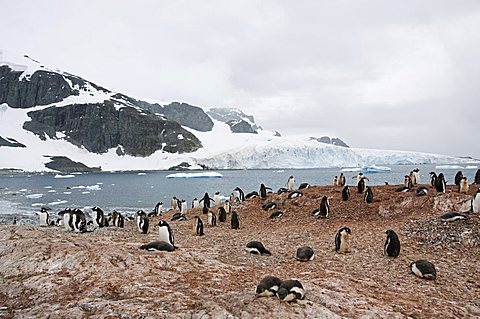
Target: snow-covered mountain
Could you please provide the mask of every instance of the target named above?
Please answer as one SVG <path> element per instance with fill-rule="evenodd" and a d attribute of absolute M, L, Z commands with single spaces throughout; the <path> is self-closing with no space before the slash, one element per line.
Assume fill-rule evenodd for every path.
<path fill-rule="evenodd" d="M 154 103 L 141 101 L 120 93 L 111 91 L 74 75 L 53 68 L 49 68 L 26 56 L 16 56 L 3 51 L 0 56 L 0 169 L 7 168 L 36 171 L 87 169 L 83 164 L 93 169 L 112 170 L 151 170 L 166 169 L 184 162 L 188 162 L 191 168 L 208 167 L 218 169 L 290 168 L 336 167 L 378 164 L 383 165 L 409 163 L 429 163 L 448 164 L 469 162 L 469 160 L 440 155 L 393 151 L 355 149 L 323 143 L 328 142 L 340 145 L 339 139 L 321 138 L 312 138 L 308 136 L 283 137 L 277 132 L 264 131 L 256 124 L 253 117 L 237 109 L 226 109 L 216 108 L 208 110 L 185 103 Z"/>

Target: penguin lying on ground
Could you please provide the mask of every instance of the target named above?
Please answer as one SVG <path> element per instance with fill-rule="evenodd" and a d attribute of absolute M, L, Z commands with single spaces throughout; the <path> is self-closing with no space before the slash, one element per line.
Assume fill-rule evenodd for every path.
<path fill-rule="evenodd" d="M 450 211 L 441 216 L 440 219 L 443 221 L 448 222 L 465 219 L 465 216 L 460 214 L 456 212 Z"/>
<path fill-rule="evenodd" d="M 292 302 L 296 300 L 300 300 L 304 298 L 305 294 L 305 292 L 302 284 L 297 280 L 286 280 L 281 282 L 281 284 L 277 292 L 277 296 L 281 301 L 286 302 Z"/>
<path fill-rule="evenodd" d="M 315 256 L 314 252 L 312 248 L 308 246 L 303 246 L 299 248 L 298 248 L 296 252 L 295 258 L 300 261 L 309 261 L 313 260 Z"/>
<path fill-rule="evenodd" d="M 410 266 L 412 273 L 413 273 L 420 278 L 432 280 L 436 279 L 436 270 L 434 264 L 426 260 L 419 260 L 414 262 L 410 264 Z"/>
<path fill-rule="evenodd" d="M 269 297 L 274 296 L 277 292 L 282 282 L 282 280 L 277 277 L 273 276 L 265 276 L 260 282 L 256 288 L 256 297 Z"/>
<path fill-rule="evenodd" d="M 166 242 L 162 241 L 156 241 L 154 242 L 153 242 L 146 244 L 140 246 L 140 249 L 151 251 L 156 251 L 154 250 L 161 251 L 165 251 L 170 252 L 175 250 L 174 246 Z"/>
<path fill-rule="evenodd" d="M 251 242 L 247 243 L 245 250 L 250 253 L 255 254 L 266 255 L 270 256 L 271 254 L 271 252 L 265 248 L 263 244 L 261 242 L 257 241 L 249 241 Z"/>

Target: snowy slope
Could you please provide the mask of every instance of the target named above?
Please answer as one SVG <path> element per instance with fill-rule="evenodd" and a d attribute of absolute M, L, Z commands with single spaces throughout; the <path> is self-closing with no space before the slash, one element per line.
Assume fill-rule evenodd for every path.
<path fill-rule="evenodd" d="M 79 95 L 72 95 L 60 102 L 26 109 L 11 108 L 6 104 L 0 105 L 0 137 L 11 138 L 26 146 L 25 148 L 13 147 L 0 147 L 0 168 L 12 168 L 30 171 L 48 171 L 43 164 L 51 160 L 45 156 L 64 156 L 91 167 L 101 166 L 102 170 L 152 170 L 167 169 L 182 162 L 189 162 L 193 168 L 199 168 L 198 164 L 203 164 L 216 169 L 293 168 L 336 167 L 371 165 L 412 164 L 430 163 L 443 164 L 456 164 L 471 163 L 467 160 L 439 155 L 422 153 L 346 148 L 321 143 L 306 136 L 284 137 L 274 136 L 274 132 L 259 130 L 258 134 L 238 133 L 231 133 L 229 126 L 221 121 L 213 119 L 214 126 L 211 132 L 200 132 L 184 127 L 200 139 L 204 147 L 193 153 L 185 154 L 176 154 L 158 151 L 147 157 L 118 156 L 113 148 L 104 154 L 89 153 L 85 148 L 80 148 L 62 139 L 62 133 L 58 132 L 57 139 L 42 140 L 32 133 L 23 129 L 23 123 L 30 120 L 27 113 L 52 106 L 59 107 L 76 103 L 94 103 L 112 100 L 118 109 L 126 105 L 138 108 L 127 100 L 115 97 L 115 92 L 100 88 L 87 81 L 83 87 L 75 86 L 69 77 L 77 77 L 59 70 L 45 67 L 35 60 L 3 51 L 0 55 L 0 65 L 7 65 L 18 71 L 22 71 L 22 78 L 28 79 L 36 70 L 45 70 L 61 74 L 72 88 L 78 89 Z"/>

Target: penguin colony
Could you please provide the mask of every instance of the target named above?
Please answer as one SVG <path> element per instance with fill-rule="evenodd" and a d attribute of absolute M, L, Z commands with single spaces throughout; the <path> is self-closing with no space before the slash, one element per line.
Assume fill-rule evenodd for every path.
<path fill-rule="evenodd" d="M 254 191 L 246 195 L 240 187 L 236 187 L 231 195 L 222 204 L 220 193 L 216 192 L 213 200 L 206 192 L 200 201 L 195 198 L 192 202 L 191 209 L 200 209 L 207 217 L 207 226 L 213 227 L 217 225 L 217 216 L 212 210 L 217 208 L 220 222 L 225 223 L 230 214 L 230 228 L 236 230 L 241 229 L 239 214 L 233 210 L 232 204 L 239 205 L 247 200 L 259 197 L 263 200 L 262 209 L 266 211 L 272 210 L 270 219 L 282 217 L 286 212 L 278 209 L 281 202 L 268 200 L 270 188 L 261 183 L 259 192 Z M 304 299 L 305 291 L 300 281 L 294 279 L 282 280 L 273 276 L 265 276 L 256 287 L 256 297 L 263 297 L 277 296 L 281 301 L 288 302 Z M 50 219 L 49 208 L 43 207 L 38 213 L 40 226 L 63 226 L 66 230 L 82 233 L 88 231 L 85 213 L 77 208 L 66 208 L 58 213 L 59 218 L 55 221 Z M 158 222 L 158 240 L 139 246 L 141 250 L 171 252 L 175 250 L 174 236 L 171 226 L 163 219 Z M 123 228 L 125 223 L 125 217 L 116 210 L 106 215 L 100 207 L 91 207 L 91 223 L 95 229 L 110 226 Z M 345 226 L 338 230 L 333 241 L 335 253 L 343 254 L 351 253 L 352 228 Z M 142 210 L 137 211 L 135 220 L 139 232 L 145 234 L 149 233 L 149 217 L 162 217 L 162 202 L 158 202 L 149 215 Z M 436 278 L 436 268 L 431 262 L 424 260 L 418 260 L 410 264 L 410 271 L 420 278 L 432 280 Z M 384 255 L 393 258 L 398 257 L 400 253 L 400 238 L 394 230 L 389 229 L 385 232 Z M 172 197 L 171 210 L 175 212 L 171 221 L 176 222 L 187 220 L 187 205 L 185 200 Z M 366 185 L 367 178 L 361 174 L 353 177 L 357 179 L 357 192 L 363 195 L 365 204 L 373 203 L 373 188 Z M 286 200 L 292 201 L 305 196 L 302 192 L 294 189 L 295 178 L 291 176 L 287 182 L 287 188 L 281 188 L 276 195 L 288 193 Z M 446 193 L 446 187 L 445 174 L 430 172 L 430 183 L 437 193 Z M 253 254 L 271 256 L 272 252 L 266 248 L 260 241 L 249 241 L 244 248 L 247 252 Z M 419 170 L 417 169 L 405 176 L 404 184 L 401 191 L 412 191 L 414 186 L 418 185 L 420 179 Z M 331 208 L 328 198 L 325 194 L 320 200 L 319 207 L 311 215 L 328 219 Z M 308 246 L 302 246 L 297 249 L 294 258 L 303 262 L 312 261 L 315 257 L 314 250 Z M 333 183 L 335 187 L 341 187 L 341 197 L 343 201 L 348 201 L 351 195 L 349 188 L 345 183 L 345 177 L 342 172 L 339 179 L 336 175 Z M 467 178 L 459 171 L 454 179 L 460 193 L 468 193 L 469 186 Z M 196 215 L 194 219 L 193 228 L 194 235 L 204 236 L 204 225 L 200 216 Z M 440 217 L 441 221 L 450 222 L 465 219 L 465 216 L 456 212 L 448 212 Z M 480 188 L 471 201 L 471 212 L 480 213 Z M 430 188 L 425 186 L 420 186 L 415 189 L 417 196 L 426 196 Z M 298 189 L 304 189 L 311 186 L 307 183 L 302 183 Z M 480 179 L 480 170 L 474 180 Z"/>

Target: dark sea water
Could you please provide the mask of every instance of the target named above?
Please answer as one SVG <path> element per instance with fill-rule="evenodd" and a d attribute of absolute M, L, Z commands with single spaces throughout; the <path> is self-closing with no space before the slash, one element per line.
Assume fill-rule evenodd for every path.
<path fill-rule="evenodd" d="M 189 206 L 194 197 L 200 199 L 206 191 L 213 199 L 213 194 L 218 191 L 224 196 L 228 196 L 238 185 L 246 193 L 259 189 L 259 185 L 263 183 L 275 191 L 281 187 L 285 187 L 288 177 L 292 175 L 296 178 L 296 187 L 304 182 L 314 185 L 331 185 L 334 175 L 340 175 L 340 168 L 327 168 L 323 169 L 243 170 L 234 170 L 218 171 L 224 176 L 220 178 L 166 178 L 166 176 L 175 172 L 167 171 L 96 173 L 80 174 L 70 178 L 55 178 L 56 174 L 8 175 L 0 175 L 0 224 L 11 224 L 15 215 L 19 224 L 37 224 L 35 213 L 42 206 L 49 206 L 54 214 L 66 207 L 77 207 L 89 212 L 89 207 L 100 206 L 106 213 L 115 209 L 123 213 L 132 214 L 140 209 L 150 213 L 157 202 L 162 201 L 164 210 L 170 207 L 170 201 L 173 196 L 186 200 Z M 390 184 L 402 184 L 404 176 L 416 167 L 420 169 L 421 183 L 429 183 L 429 171 L 444 172 L 448 184 L 452 184 L 456 172 L 461 169 L 471 182 L 477 169 L 454 168 L 446 169 L 435 169 L 435 165 L 391 165 L 391 172 L 366 174 L 370 180 L 369 185 L 383 185 L 386 180 Z M 350 178 L 357 172 L 344 172 L 347 178 L 347 184 L 352 185 L 357 183 Z"/>

